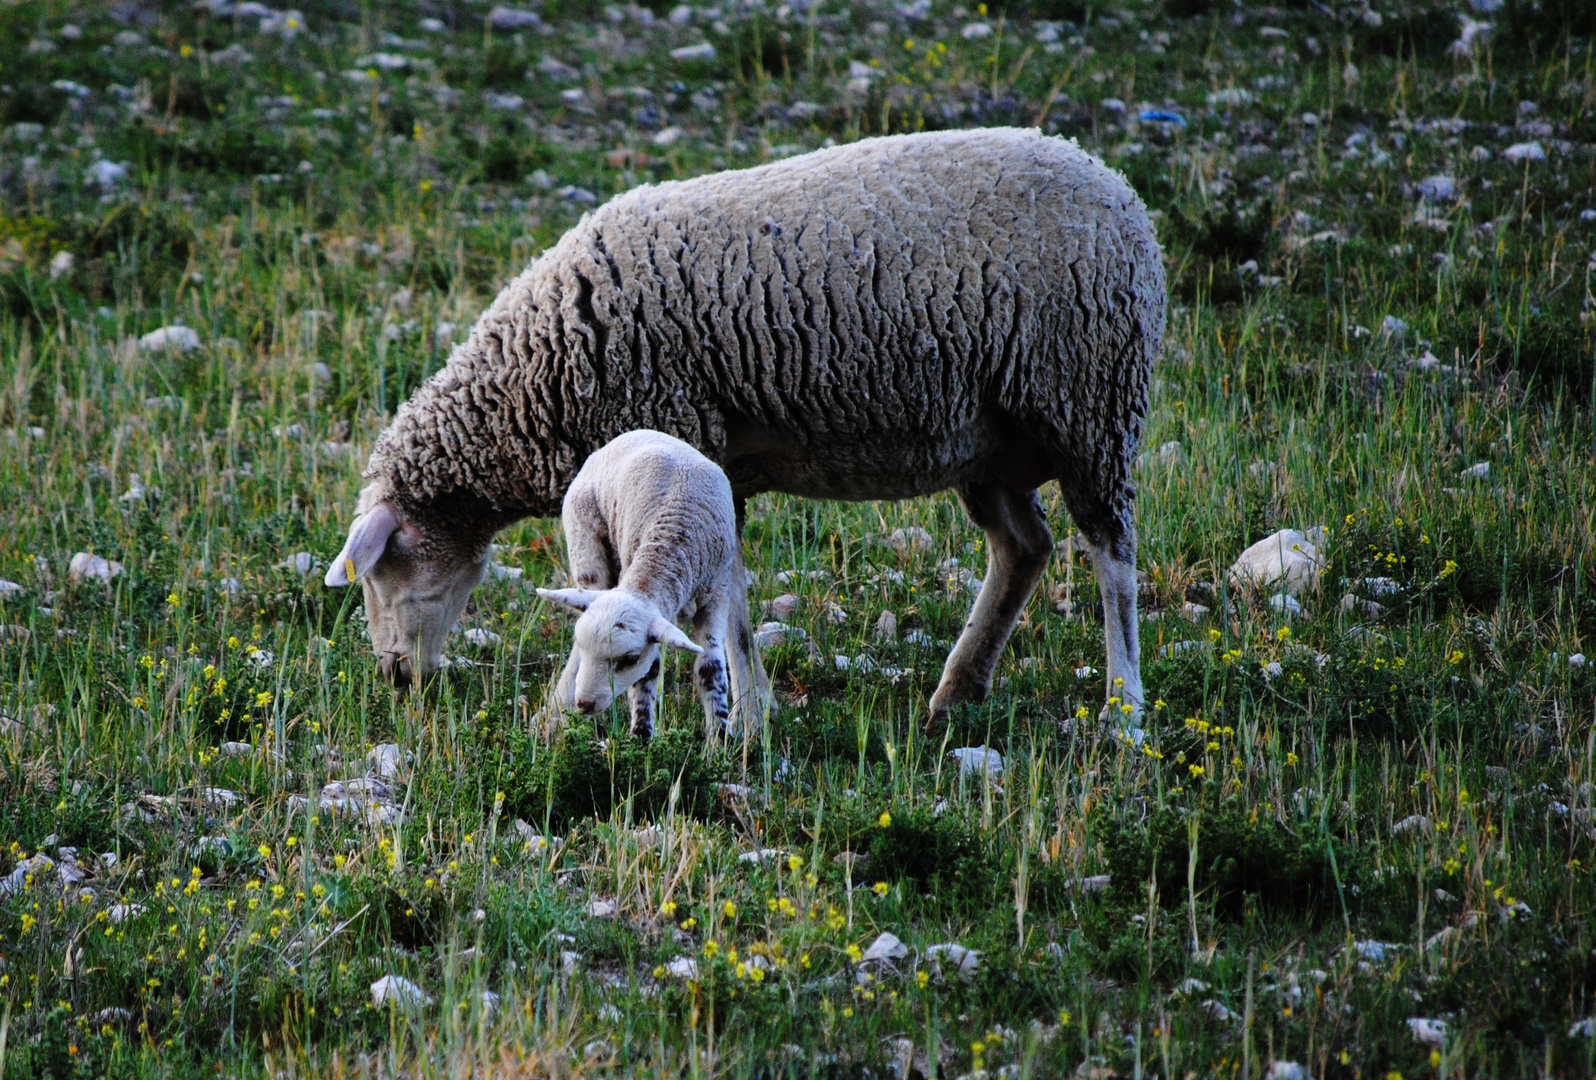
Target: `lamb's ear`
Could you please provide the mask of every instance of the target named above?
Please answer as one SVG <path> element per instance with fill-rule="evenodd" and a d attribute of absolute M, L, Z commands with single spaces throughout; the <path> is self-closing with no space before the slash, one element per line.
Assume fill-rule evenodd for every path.
<path fill-rule="evenodd" d="M 647 631 L 647 637 L 651 641 L 701 654 L 705 651 L 701 646 L 691 640 L 682 630 L 669 620 L 659 615 L 650 624 Z"/>
<path fill-rule="evenodd" d="M 600 591 L 575 588 L 559 589 L 548 589 L 540 588 L 536 590 L 539 596 L 578 614 L 585 612 L 591 604 L 601 593 Z"/>
<path fill-rule="evenodd" d="M 348 585 L 371 569 L 381 557 L 392 534 L 400 528 L 402 523 L 397 511 L 390 502 L 384 500 L 354 521 L 344 547 L 333 561 L 324 579 L 327 587 L 340 587 Z"/>

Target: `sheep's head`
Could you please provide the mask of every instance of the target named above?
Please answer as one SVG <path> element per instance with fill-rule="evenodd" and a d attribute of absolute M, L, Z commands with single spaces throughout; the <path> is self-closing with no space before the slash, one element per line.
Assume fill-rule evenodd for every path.
<path fill-rule="evenodd" d="M 363 510 L 354 521 L 345 544 L 326 575 L 325 582 L 330 588 L 361 581 L 370 636 L 382 674 L 400 688 L 432 676 L 441 666 L 444 637 L 461 616 L 473 590 L 487 576 L 488 546 L 486 540 L 463 541 L 437 528 L 426 528 L 408 519 L 391 501 L 366 495 L 361 500 Z"/>
<path fill-rule="evenodd" d="M 539 589 L 537 594 L 579 614 L 575 627 L 574 651 L 575 677 L 567 685 L 562 678 L 563 704 L 593 716 L 607 709 L 615 697 L 646 677 L 657 663 L 661 644 L 700 653 L 704 651 L 645 597 L 618 589 L 600 591 L 575 588 L 553 590 Z"/>

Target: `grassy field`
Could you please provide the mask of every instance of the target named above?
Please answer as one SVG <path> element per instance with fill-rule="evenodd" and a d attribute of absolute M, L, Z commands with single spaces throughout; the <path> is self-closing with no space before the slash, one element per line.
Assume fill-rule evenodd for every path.
<path fill-rule="evenodd" d="M 991 11 L 938 1 L 623 7 L 583 0 L 519 10 L 478 3 L 94 4 L 0 2 L 0 1030 L 3 1076 L 1347 1077 L 1590 1076 L 1596 1069 L 1596 711 L 1592 440 L 1596 233 L 1596 23 L 1583 0 L 1345 3 L 1045 0 Z M 372 437 L 505 282 L 593 203 L 636 184 L 758 162 L 869 134 L 985 124 L 1042 125 L 1105 155 L 1154 208 L 1169 261 L 1173 311 L 1138 470 L 1149 742 L 1138 749 L 1098 726 L 1103 642 L 1090 573 L 1050 492 L 1060 552 L 1014 639 L 992 701 L 927 734 L 920 719 L 985 557 L 953 499 L 846 506 L 767 495 L 751 508 L 747 547 L 759 601 L 798 597 L 787 640 L 766 652 L 782 706 L 756 739 L 708 749 L 682 666 L 667 671 L 660 734 L 645 748 L 628 739 L 621 713 L 545 728 L 532 715 L 569 642 L 569 624 L 532 594 L 560 572 L 558 522 L 516 526 L 448 652 L 460 658 L 426 694 L 400 699 L 376 680 L 353 590 L 324 590 L 316 564 L 339 549 Z M 1230 585 L 1225 571 L 1245 546 L 1279 528 L 1325 526 L 1325 566 L 1294 612 Z"/>

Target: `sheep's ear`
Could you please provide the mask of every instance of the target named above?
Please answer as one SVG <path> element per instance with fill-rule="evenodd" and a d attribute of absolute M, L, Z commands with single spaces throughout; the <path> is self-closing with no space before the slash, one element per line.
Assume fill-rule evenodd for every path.
<path fill-rule="evenodd" d="M 390 502 L 384 500 L 354 521 L 344 547 L 333 561 L 324 579 L 327 587 L 340 587 L 348 585 L 371 569 L 381 557 L 391 536 L 400 528 L 402 523 L 396 510 Z"/>
<path fill-rule="evenodd" d="M 575 588 L 559 589 L 548 589 L 540 588 L 536 590 L 539 596 L 578 614 L 585 612 L 594 600 L 601 595 L 600 591 Z"/>
<path fill-rule="evenodd" d="M 705 651 L 701 646 L 691 640 L 682 630 L 669 620 L 661 616 L 655 618 L 648 627 L 647 636 L 650 641 L 700 654 Z"/>

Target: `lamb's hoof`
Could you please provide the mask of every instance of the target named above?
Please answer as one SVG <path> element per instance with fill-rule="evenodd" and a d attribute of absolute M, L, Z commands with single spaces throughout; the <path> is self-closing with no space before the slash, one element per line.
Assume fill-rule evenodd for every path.
<path fill-rule="evenodd" d="M 928 728 L 938 728 L 946 725 L 954 707 L 961 704 L 977 704 L 986 700 L 991 690 L 988 685 L 958 680 L 950 680 L 945 678 L 933 695 L 929 704 Z"/>

